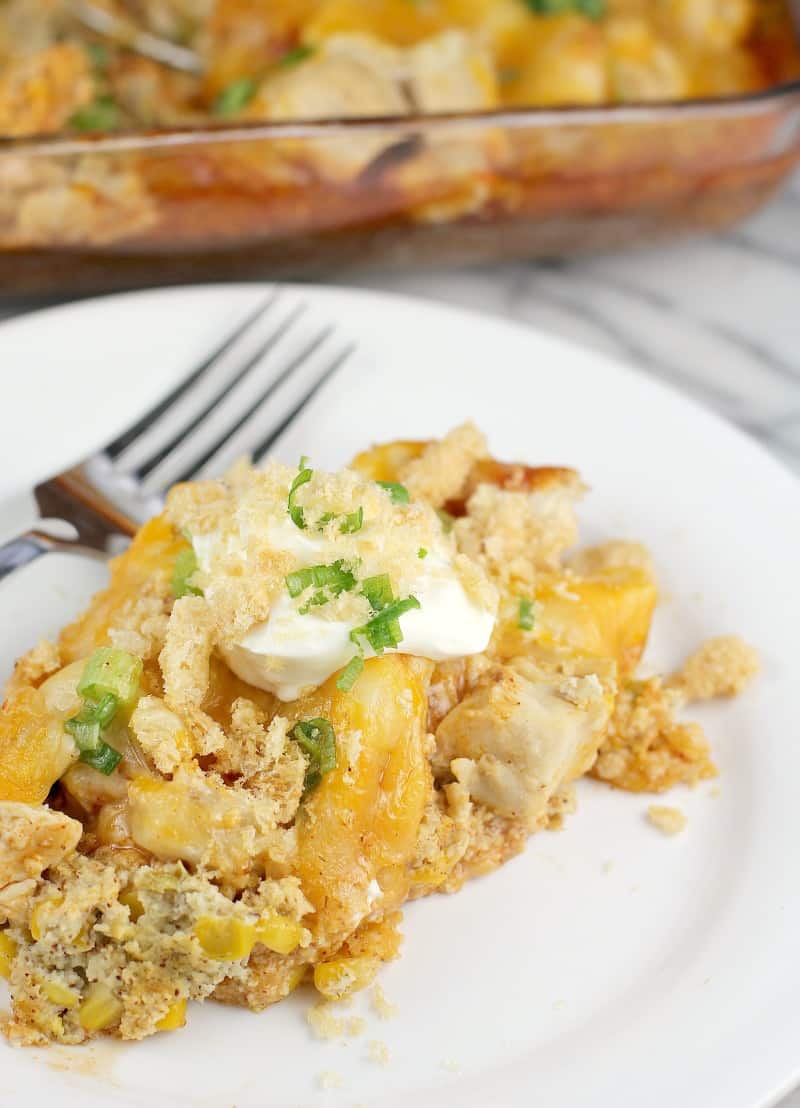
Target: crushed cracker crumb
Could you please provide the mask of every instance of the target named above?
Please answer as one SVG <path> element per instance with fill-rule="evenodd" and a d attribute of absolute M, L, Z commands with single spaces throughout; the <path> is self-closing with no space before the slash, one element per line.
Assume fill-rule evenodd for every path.
<path fill-rule="evenodd" d="M 647 817 L 650 823 L 665 835 L 673 836 L 684 830 L 688 822 L 686 816 L 677 808 L 664 806 L 652 805 L 647 809 Z"/>
<path fill-rule="evenodd" d="M 388 1001 L 382 988 L 379 983 L 375 983 L 371 990 L 371 1005 L 374 1012 L 382 1019 L 392 1019 L 397 1013 L 397 1006 Z"/>
<path fill-rule="evenodd" d="M 386 1067 L 390 1063 L 391 1054 L 387 1044 L 380 1040 L 371 1040 L 368 1044 L 368 1056 L 369 1060 Z"/>

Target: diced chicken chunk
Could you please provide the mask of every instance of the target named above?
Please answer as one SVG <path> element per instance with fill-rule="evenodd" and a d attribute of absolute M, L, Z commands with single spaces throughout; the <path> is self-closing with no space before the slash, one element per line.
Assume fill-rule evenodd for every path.
<path fill-rule="evenodd" d="M 549 799 L 558 788 L 590 767 L 608 724 L 612 700 L 595 674 L 568 677 L 543 673 L 530 660 L 516 659 L 511 665 L 494 668 L 442 721 L 436 735 L 439 761 L 449 761 L 452 773 L 475 799 L 501 815 L 523 820 L 534 829 L 546 813 Z"/>
<path fill-rule="evenodd" d="M 408 76 L 411 95 L 416 107 L 424 113 L 441 113 L 479 110 L 494 107 L 499 101 L 493 63 L 489 52 L 475 37 L 462 31 L 452 30 L 440 34 L 421 43 L 408 53 Z"/>

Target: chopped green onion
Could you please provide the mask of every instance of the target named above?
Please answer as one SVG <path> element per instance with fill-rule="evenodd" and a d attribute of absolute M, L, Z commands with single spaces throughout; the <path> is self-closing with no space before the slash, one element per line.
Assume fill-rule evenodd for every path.
<path fill-rule="evenodd" d="M 97 97 L 92 103 L 78 109 L 69 119 L 69 124 L 73 129 L 84 132 L 97 132 L 114 130 L 119 124 L 119 113 L 116 103 L 110 95 L 103 95 Z"/>
<path fill-rule="evenodd" d="M 251 101 L 257 90 L 257 82 L 251 78 L 245 77 L 236 80 L 229 84 L 220 92 L 213 107 L 214 114 L 226 116 L 238 113 Z"/>
<path fill-rule="evenodd" d="M 334 730 L 330 722 L 322 717 L 296 723 L 289 733 L 290 738 L 297 742 L 299 747 L 309 759 L 304 781 L 304 796 L 315 789 L 321 781 L 323 775 L 334 769 L 337 764 L 337 759 Z"/>
<path fill-rule="evenodd" d="M 290 67 L 296 65 L 310 57 L 314 52 L 314 47 L 302 44 L 289 51 L 280 58 L 277 64 L 281 67 Z"/>
<path fill-rule="evenodd" d="M 428 550 L 424 547 L 420 547 L 418 551 L 418 559 L 422 559 L 426 558 L 428 554 Z"/>
<path fill-rule="evenodd" d="M 523 630 L 530 631 L 534 629 L 534 601 L 527 598 L 520 598 L 519 602 L 518 617 L 518 627 Z"/>
<path fill-rule="evenodd" d="M 441 523 L 445 533 L 452 531 L 455 520 L 452 514 L 443 509 L 436 509 L 436 513 Z"/>
<path fill-rule="evenodd" d="M 364 637 L 376 654 L 380 654 L 387 648 L 396 648 L 402 640 L 403 636 L 398 618 L 408 610 L 421 608 L 419 601 L 413 595 L 404 599 L 397 600 L 386 606 L 375 616 L 365 624 L 352 630 L 350 636 L 351 641 L 360 646 L 359 638 Z"/>
<path fill-rule="evenodd" d="M 91 65 L 98 70 L 103 70 L 107 68 L 110 58 L 108 47 L 104 44 L 97 42 L 88 42 L 85 46 Z"/>
<path fill-rule="evenodd" d="M 408 504 L 410 501 L 410 496 L 408 490 L 404 485 L 394 482 L 378 481 L 377 484 L 389 493 L 394 504 Z"/>
<path fill-rule="evenodd" d="M 104 696 L 110 693 L 114 695 L 122 706 L 126 708 L 131 707 L 136 699 L 143 667 L 141 659 L 125 651 L 110 647 L 103 647 L 96 650 L 87 662 L 77 687 L 77 693 L 88 700 L 101 703 Z"/>
<path fill-rule="evenodd" d="M 66 731 L 72 735 L 76 745 L 81 753 L 97 750 L 101 742 L 101 726 L 98 720 L 91 716 L 87 716 L 83 707 L 78 715 L 67 720 L 64 725 Z"/>
<path fill-rule="evenodd" d="M 307 460 L 305 456 L 300 459 L 299 471 L 290 488 L 288 496 L 287 509 L 289 516 L 299 529 L 306 529 L 304 514 L 303 508 L 293 502 L 297 492 L 301 487 L 310 481 L 314 471 L 307 466 Z"/>
<path fill-rule="evenodd" d="M 363 507 L 359 507 L 355 512 L 345 515 L 337 517 L 335 513 L 331 512 L 327 512 L 322 515 L 317 522 L 317 530 L 322 531 L 329 522 L 337 518 L 341 520 L 339 529 L 341 534 L 354 533 L 359 531 L 363 525 L 363 517 L 364 519 Z"/>
<path fill-rule="evenodd" d="M 345 534 L 356 533 L 362 529 L 364 516 L 363 507 L 359 507 L 355 512 L 348 514 L 343 517 L 340 529 L 341 533 Z"/>
<path fill-rule="evenodd" d="M 356 579 L 351 569 L 346 567 L 344 560 L 339 560 L 329 565 L 321 564 L 303 568 L 286 575 L 285 580 L 290 596 L 295 599 L 307 588 L 312 586 L 318 589 L 329 589 L 333 596 L 338 596 L 341 592 L 353 589 L 356 583 Z"/>
<path fill-rule="evenodd" d="M 528 8 L 536 14 L 543 15 L 561 14 L 571 12 L 583 15 L 590 19 L 597 20 L 603 17 L 606 13 L 605 0 L 524 0 Z"/>
<path fill-rule="evenodd" d="M 365 663 L 362 655 L 355 654 L 341 672 L 336 682 L 336 686 L 340 691 L 349 692 L 352 688 L 363 670 Z"/>
<path fill-rule="evenodd" d="M 388 574 L 382 574 L 363 580 L 362 585 L 362 592 L 375 612 L 379 612 L 394 600 L 394 596 L 389 576 Z"/>
<path fill-rule="evenodd" d="M 81 751 L 80 760 L 106 776 L 114 772 L 121 759 L 122 755 L 102 739 L 95 750 Z"/>
<path fill-rule="evenodd" d="M 84 699 L 84 706 L 83 711 L 92 716 L 99 724 L 102 729 L 107 728 L 113 720 L 119 706 L 119 701 L 116 695 L 110 692 L 103 695 L 100 700 L 96 702 L 88 699 Z"/>
<path fill-rule="evenodd" d="M 200 589 L 190 584 L 189 580 L 199 568 L 195 550 L 191 547 L 180 551 L 175 560 L 172 578 L 172 590 L 176 599 L 188 595 L 203 595 Z"/>

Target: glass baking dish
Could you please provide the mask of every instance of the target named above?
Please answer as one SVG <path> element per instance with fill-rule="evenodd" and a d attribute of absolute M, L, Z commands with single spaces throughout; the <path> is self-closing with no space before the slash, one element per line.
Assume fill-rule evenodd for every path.
<path fill-rule="evenodd" d="M 800 158 L 800 81 L 748 96 L 655 105 L 497 111 L 472 115 L 225 126 L 73 139 L 0 141 L 0 295 L 91 291 L 162 283 L 220 279 L 318 276 L 367 266 L 391 268 L 569 255 L 648 242 L 692 231 L 722 229 L 743 219 L 768 200 Z"/>

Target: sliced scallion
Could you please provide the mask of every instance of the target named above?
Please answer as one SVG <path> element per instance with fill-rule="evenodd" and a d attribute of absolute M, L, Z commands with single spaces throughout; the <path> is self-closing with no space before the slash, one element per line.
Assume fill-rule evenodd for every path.
<path fill-rule="evenodd" d="M 130 653 L 113 647 L 101 647 L 92 654 L 87 662 L 77 687 L 78 694 L 89 701 L 100 702 L 106 694 L 113 694 L 121 706 L 127 708 L 132 706 L 137 696 L 143 668 L 141 659 Z"/>
<path fill-rule="evenodd" d="M 518 612 L 518 627 L 523 630 L 530 631 L 534 629 L 534 601 L 528 598 L 520 598 Z"/>
<path fill-rule="evenodd" d="M 102 739 L 95 750 L 82 751 L 79 759 L 107 777 L 114 772 L 121 759 L 122 755 Z"/>
<path fill-rule="evenodd" d="M 396 648 L 402 640 L 403 636 L 399 621 L 400 616 L 410 610 L 421 608 L 420 604 L 416 597 L 410 596 L 403 599 L 394 601 L 386 606 L 365 624 L 352 630 L 349 639 L 361 647 L 361 638 L 365 639 L 376 654 L 381 654 L 386 648 Z"/>
<path fill-rule="evenodd" d="M 202 595 L 202 590 L 190 584 L 190 579 L 198 569 L 198 562 L 194 549 L 190 547 L 179 552 L 174 563 L 172 579 L 172 590 L 176 599 L 188 595 Z"/>
<path fill-rule="evenodd" d="M 336 686 L 340 691 L 349 692 L 353 687 L 364 668 L 365 663 L 362 654 L 355 654 L 341 672 L 336 682 Z"/>
<path fill-rule="evenodd" d="M 308 458 L 302 457 L 300 461 L 299 471 L 290 488 L 287 503 L 287 511 L 292 520 L 299 529 L 306 529 L 306 525 L 303 508 L 295 503 L 295 495 L 301 487 L 310 481 L 314 471 L 307 464 Z"/>
<path fill-rule="evenodd" d="M 257 90 L 257 82 L 250 77 L 243 77 L 232 82 L 219 93 L 213 107 L 214 114 L 225 116 L 237 114 L 251 101 Z"/>
<path fill-rule="evenodd" d="M 321 783 L 323 775 L 333 770 L 337 764 L 335 733 L 330 721 L 320 717 L 297 722 L 288 734 L 298 745 L 309 760 L 304 781 L 304 797 Z"/>
<path fill-rule="evenodd" d="M 410 495 L 406 487 L 400 483 L 383 481 L 375 482 L 390 494 L 391 499 L 394 504 L 408 504 L 410 501 Z"/>

